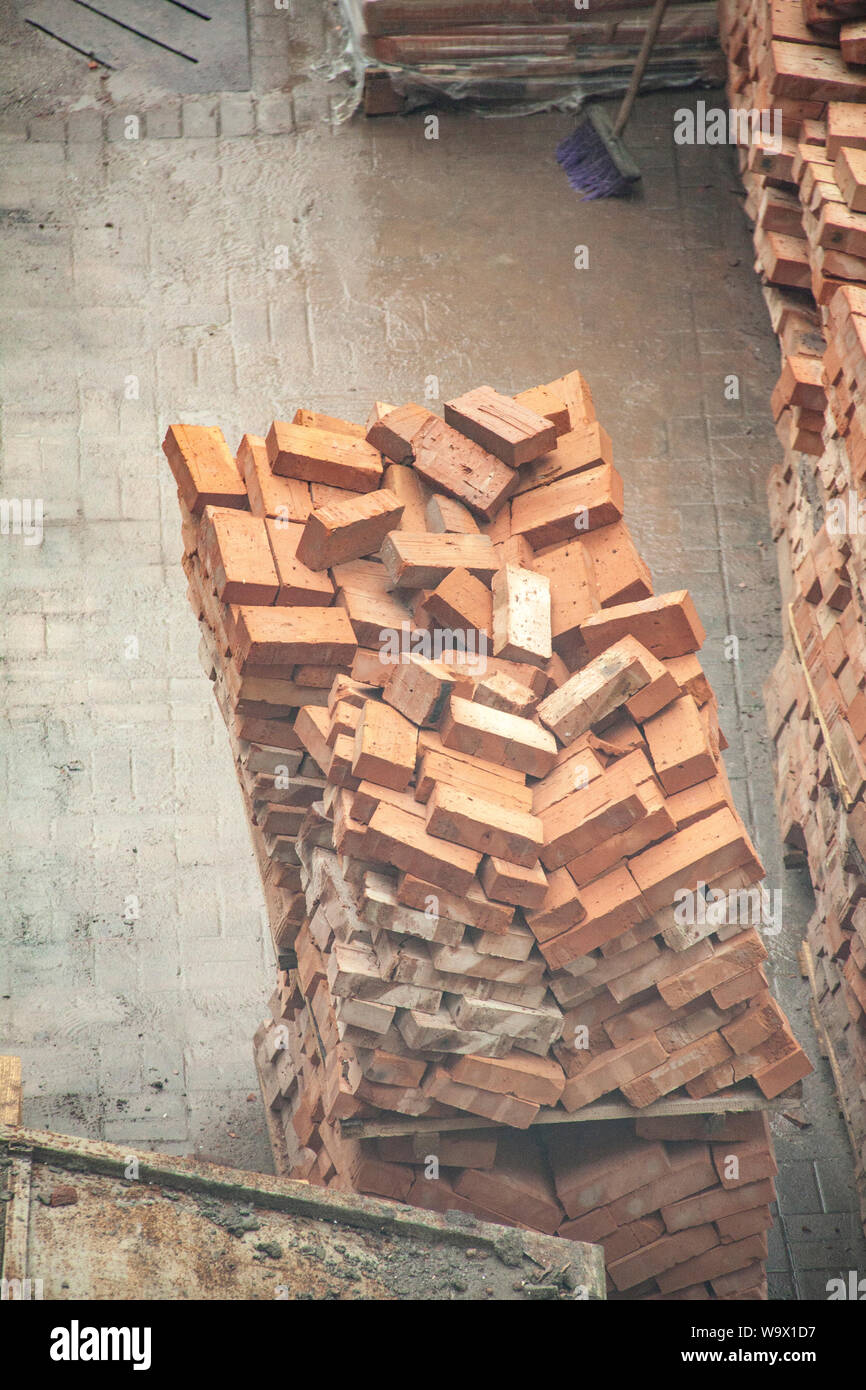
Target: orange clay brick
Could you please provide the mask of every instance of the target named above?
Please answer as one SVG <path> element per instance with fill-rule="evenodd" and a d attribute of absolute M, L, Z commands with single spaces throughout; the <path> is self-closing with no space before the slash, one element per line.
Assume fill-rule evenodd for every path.
<path fill-rule="evenodd" d="M 268 457 L 273 472 L 279 475 L 328 485 L 356 492 L 368 492 L 380 487 L 383 468 L 381 455 L 362 438 L 331 430 L 285 422 L 274 421 L 266 438 Z"/>
<path fill-rule="evenodd" d="M 438 731 L 445 746 L 536 777 L 542 777 L 553 766 L 556 756 L 556 745 L 553 735 L 530 720 L 478 705 L 452 695 Z"/>
<path fill-rule="evenodd" d="M 265 439 L 245 433 L 238 448 L 237 464 L 247 488 L 250 510 L 256 516 L 271 518 L 283 525 L 290 523 L 304 523 L 312 508 L 309 483 L 299 479 L 281 478 L 271 472 Z"/>
<path fill-rule="evenodd" d="M 236 464 L 221 432 L 217 427 L 177 424 L 169 427 L 162 447 L 177 483 L 181 498 L 190 512 L 199 516 L 206 505 L 246 509 L 248 505 L 247 491 Z"/>
<path fill-rule="evenodd" d="M 590 657 L 595 656 L 623 636 L 634 635 L 653 654 L 663 659 L 682 656 L 699 650 L 707 636 L 688 591 L 680 590 L 652 598 L 605 608 L 588 618 L 580 629 Z"/>
<path fill-rule="evenodd" d="M 633 637 L 627 636 L 609 647 L 540 703 L 537 713 L 539 718 L 555 735 L 562 744 L 567 745 L 611 714 L 638 692 L 644 692 L 659 680 L 671 686 L 668 699 L 678 695 L 678 687 L 658 660 Z"/>
<path fill-rule="evenodd" d="M 279 590 L 276 601 L 277 605 L 324 607 L 330 606 L 334 599 L 334 584 L 327 572 L 316 572 L 305 565 L 296 555 L 303 528 L 299 522 L 289 523 L 267 518 L 265 525 L 279 581 Z"/>
<path fill-rule="evenodd" d="M 749 927 L 718 947 L 710 957 L 678 974 L 659 982 L 659 991 L 665 1001 L 673 1008 L 681 1008 L 712 988 L 753 968 L 767 958 L 767 950 L 757 932 Z"/>
<path fill-rule="evenodd" d="M 417 748 L 417 729 L 395 709 L 388 705 L 372 700 L 366 700 L 355 731 L 352 770 L 354 775 L 400 792 L 405 791 L 414 772 Z"/>
<path fill-rule="evenodd" d="M 581 889 L 580 899 L 585 915 L 578 925 L 547 940 L 539 941 L 539 949 L 552 970 L 560 968 L 617 936 L 622 935 L 645 917 L 646 911 L 638 888 L 625 866 L 617 866 Z"/>
<path fill-rule="evenodd" d="M 665 792 L 669 795 L 682 791 L 716 775 L 716 765 L 698 708 L 692 696 L 685 694 L 644 722 L 643 729 L 654 768 Z"/>
<path fill-rule="evenodd" d="M 578 855 L 587 853 L 610 837 L 628 828 L 645 815 L 645 806 L 629 773 L 615 764 L 601 775 L 548 808 L 541 815 L 544 831 L 544 846 L 541 852 L 541 859 L 545 869 L 554 870 Z"/>
<path fill-rule="evenodd" d="M 711 1067 L 717 1065 L 730 1055 L 731 1049 L 719 1033 L 713 1032 L 670 1054 L 659 1066 L 621 1087 L 622 1091 L 629 1103 L 641 1108 L 664 1096 Z"/>
<path fill-rule="evenodd" d="M 279 581 L 270 547 L 265 520 L 232 508 L 207 506 L 203 513 L 199 549 L 220 602 L 270 605 L 275 602 L 279 589 Z"/>
<path fill-rule="evenodd" d="M 298 559 L 314 571 L 328 570 L 333 565 L 361 558 L 378 552 L 388 532 L 396 528 L 403 514 L 403 508 L 395 496 L 385 488 L 373 493 L 355 495 L 342 501 L 312 511 L 306 519 L 297 550 Z"/>
<path fill-rule="evenodd" d="M 666 840 L 643 851 L 630 860 L 630 869 L 652 912 L 659 912 L 672 905 L 676 891 L 695 889 L 699 880 L 710 882 L 728 871 L 750 862 L 755 858 L 740 820 L 726 807 L 699 821 L 680 830 Z"/>
<path fill-rule="evenodd" d="M 444 415 L 446 422 L 512 468 L 518 468 L 552 449 L 556 441 L 556 428 L 550 421 L 512 397 L 504 396 L 487 386 L 481 386 L 444 404 Z"/>

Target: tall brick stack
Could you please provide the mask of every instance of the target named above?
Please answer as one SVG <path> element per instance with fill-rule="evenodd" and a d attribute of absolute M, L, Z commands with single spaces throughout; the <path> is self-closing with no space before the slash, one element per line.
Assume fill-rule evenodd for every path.
<path fill-rule="evenodd" d="M 713 1110 L 769 1103 L 811 1070 L 766 982 L 760 920 L 762 869 L 729 794 L 715 699 L 696 656 L 705 634 L 686 590 L 656 596 L 623 520 L 622 485 L 584 380 L 575 372 L 511 398 L 483 386 L 445 404 L 444 420 L 420 406 L 376 403 L 364 428 L 300 410 L 292 423 L 274 422 L 266 438 L 245 435 L 235 460 L 216 428 L 172 426 L 163 445 L 178 484 L 190 597 L 201 625 L 203 659 L 232 738 L 281 968 L 270 1018 L 257 1033 L 256 1054 L 280 1167 L 293 1176 L 440 1209 L 454 1208 L 580 1238 L 590 1226 L 609 1242 L 611 1288 L 635 1296 L 759 1296 L 774 1161 L 763 1116 L 666 1118 L 663 1132 L 554 1123 L 608 1098 L 637 1115 L 676 1095 Z M 353 1138 L 353 1124 L 400 1119 L 416 1134 Z"/>
<path fill-rule="evenodd" d="M 785 649 L 764 691 L 777 754 L 777 804 L 790 856 L 806 858 L 817 897 L 806 945 L 815 1005 L 854 1147 L 856 1177 L 866 1222 L 866 749 L 866 507 L 861 499 L 866 477 L 866 103 L 866 5 L 833 4 L 823 0 L 754 0 L 749 7 L 721 6 L 721 27 L 729 61 L 731 105 L 739 109 L 777 107 L 782 113 L 782 141 L 759 138 L 739 149 L 749 213 L 754 222 L 757 261 L 784 365 L 771 403 L 785 454 L 769 478 L 771 519 L 777 544 L 785 614 Z"/>

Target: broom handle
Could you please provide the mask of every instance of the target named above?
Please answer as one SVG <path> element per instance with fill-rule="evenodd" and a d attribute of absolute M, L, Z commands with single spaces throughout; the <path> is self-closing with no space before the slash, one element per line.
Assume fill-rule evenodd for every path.
<path fill-rule="evenodd" d="M 616 135 L 621 134 L 628 120 L 650 57 L 659 28 L 669 0 L 656 0 L 637 60 L 635 64 L 629 84 L 618 113 L 613 128 Z"/>

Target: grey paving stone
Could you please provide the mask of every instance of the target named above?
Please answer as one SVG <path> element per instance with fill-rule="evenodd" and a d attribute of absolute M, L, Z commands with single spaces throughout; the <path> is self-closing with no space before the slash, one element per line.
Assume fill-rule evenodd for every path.
<path fill-rule="evenodd" d="M 128 145 L 135 145 L 145 136 L 145 120 L 143 111 L 132 109 L 113 111 L 108 116 L 106 122 L 106 137 L 108 141 Z"/>
<path fill-rule="evenodd" d="M 103 1107 L 99 1097 L 67 1093 L 48 1093 L 35 1097 L 25 1093 L 22 1105 L 22 1118 L 25 1125 L 33 1128 L 51 1130 L 68 1135 L 86 1138 L 104 1138 L 102 1117 Z"/>
<path fill-rule="evenodd" d="M 798 1272 L 832 1271 L 838 1268 L 847 1268 L 857 1259 L 859 1242 L 834 1238 L 790 1241 L 790 1247 L 793 1263 Z"/>
<path fill-rule="evenodd" d="M 260 132 L 268 135 L 289 133 L 295 128 L 296 116 L 292 96 L 281 92 L 270 92 L 259 98 L 256 104 L 256 124 Z M 297 115 L 297 125 L 303 124 L 302 114 Z"/>
<path fill-rule="evenodd" d="M 327 125 L 330 119 L 330 107 L 327 93 L 322 91 L 318 85 L 310 84 L 295 89 L 292 93 L 296 125 L 299 129 L 311 126 Z"/>
<path fill-rule="evenodd" d="M 780 1209 L 786 1217 L 822 1211 L 821 1195 L 816 1178 L 814 1159 L 790 1161 L 777 1177 L 776 1182 Z"/>
<path fill-rule="evenodd" d="M 103 138 L 103 113 L 89 108 L 70 112 L 67 121 L 67 138 L 70 143 L 80 143 L 93 144 L 101 142 Z"/>
<path fill-rule="evenodd" d="M 767 1263 L 768 1269 L 788 1273 L 791 1268 L 791 1261 L 784 1233 L 776 1211 L 774 1224 L 767 1233 L 768 1239 L 768 1254 Z"/>
<path fill-rule="evenodd" d="M 845 1282 L 846 1290 L 848 1282 L 848 1267 L 841 1267 L 837 1269 L 808 1269 L 804 1271 L 800 1279 L 801 1299 L 819 1302 L 829 1301 L 829 1297 L 833 1289 L 832 1285 L 828 1288 L 831 1280 L 842 1278 Z"/>
<path fill-rule="evenodd" d="M 834 1154 L 821 1154 L 817 1159 L 817 1180 L 821 1198 L 821 1210 L 833 1213 L 843 1213 L 851 1208 L 852 1196 L 852 1180 L 847 1151 Z"/>
<path fill-rule="evenodd" d="M 157 1114 L 134 1117 L 124 1112 L 116 1118 L 106 1118 L 102 1123 L 103 1136 L 107 1142 L 118 1144 L 128 1143 L 134 1148 L 144 1148 L 168 1142 L 188 1144 L 189 1140 L 188 1120 L 181 1116 L 164 1118 Z"/>
<path fill-rule="evenodd" d="M 793 1279 L 789 1274 L 775 1271 L 768 1271 L 768 1296 L 769 1300 L 794 1300 L 797 1296 Z"/>
<path fill-rule="evenodd" d="M 30 121 L 27 129 L 28 137 L 31 141 L 57 142 L 62 143 L 66 136 L 66 124 L 63 114 L 39 116 Z"/>
<path fill-rule="evenodd" d="M 148 139 L 175 139 L 180 137 L 182 132 L 182 109 L 180 101 L 163 101 L 158 107 L 148 107 L 145 118 L 146 134 Z"/>
<path fill-rule="evenodd" d="M 218 121 L 220 105 L 218 98 L 196 96 L 184 98 L 182 110 L 182 133 L 184 137 L 190 139 L 215 138 L 218 133 Z"/>
<path fill-rule="evenodd" d="M 253 134 L 255 127 L 255 113 L 254 100 L 251 93 L 225 93 L 220 97 L 219 110 L 220 134 L 225 138 L 243 137 Z"/>

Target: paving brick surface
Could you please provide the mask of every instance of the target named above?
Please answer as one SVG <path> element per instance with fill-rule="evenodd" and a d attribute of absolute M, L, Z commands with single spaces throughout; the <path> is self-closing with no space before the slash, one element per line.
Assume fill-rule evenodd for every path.
<path fill-rule="evenodd" d="M 0 535 L 4 639 L 2 758 L 4 951 L 0 957 L 0 1036 L 24 1058 L 25 1122 L 267 1170 L 271 1165 L 249 1048 L 274 972 L 260 892 L 222 722 L 197 662 L 198 635 L 185 600 L 176 496 L 158 445 L 170 421 L 219 424 L 231 443 L 304 406 L 362 421 L 373 398 L 445 400 L 480 381 L 510 393 L 579 365 L 589 379 L 629 493 L 629 520 L 659 590 L 690 587 L 709 635 L 702 659 L 719 696 L 734 792 L 783 904 L 781 933 L 769 939 L 774 987 L 817 1068 L 805 1084 L 809 1128 L 775 1120 L 781 1216 L 770 1249 L 773 1297 L 821 1297 L 827 1279 L 866 1263 L 854 1212 L 850 1160 L 827 1065 L 818 1055 L 795 954 L 810 907 L 808 883 L 782 866 L 760 687 L 778 652 L 779 598 L 763 483 L 778 450 L 768 406 L 779 358 L 756 280 L 729 150 L 674 146 L 675 93 L 644 98 L 628 139 L 644 170 L 644 198 L 632 203 L 579 203 L 552 158 L 569 118 L 553 115 L 501 122 L 444 112 L 437 140 L 426 140 L 423 116 L 331 125 L 327 117 L 349 89 L 315 74 L 314 65 L 340 46 L 319 11 L 251 6 L 253 91 L 184 98 L 149 88 L 131 73 L 104 74 L 11 21 L 1 67 L 14 95 L 0 116 L 6 254 L 0 270 L 4 325 L 2 497 L 43 501 L 42 544 Z M 725 383 L 736 374 L 740 397 L 726 400 Z M 580 246 L 588 247 L 589 268 L 573 268 Z"/>

